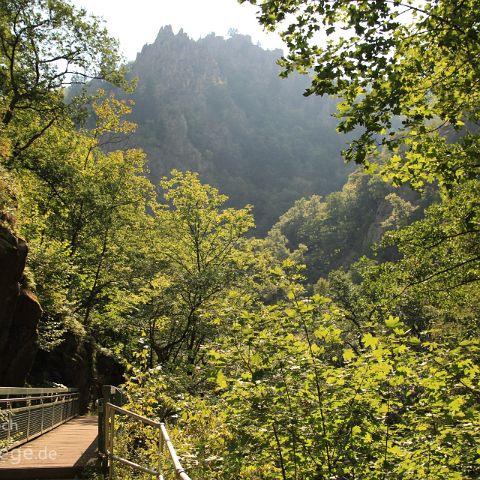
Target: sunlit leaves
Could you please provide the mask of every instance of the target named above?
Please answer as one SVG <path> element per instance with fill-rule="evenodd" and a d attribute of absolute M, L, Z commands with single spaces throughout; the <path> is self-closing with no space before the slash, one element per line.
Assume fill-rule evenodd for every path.
<path fill-rule="evenodd" d="M 222 395 L 228 412 L 226 421 L 244 440 L 241 449 L 226 457 L 225 475 L 234 477 L 239 474 L 238 465 L 264 471 L 273 468 L 270 478 L 278 478 L 278 467 L 287 472 L 287 476 L 300 475 L 305 478 L 315 478 L 320 467 L 325 476 L 344 476 L 353 474 L 370 478 L 418 478 L 428 472 L 431 477 L 440 479 L 445 475 L 475 478 L 475 446 L 480 430 L 474 378 L 478 381 L 479 373 L 473 360 L 479 353 L 476 342 L 457 348 L 445 343 L 424 342 L 411 336 L 397 316 L 386 317 L 382 332 L 365 331 L 356 348 L 344 348 L 340 343 L 349 336 L 341 327 L 342 312 L 320 296 L 308 298 L 278 270 L 276 275 L 285 293 L 285 298 L 268 307 L 248 300 L 238 313 L 243 325 L 234 335 L 218 341 L 212 361 L 221 367 L 221 386 L 228 389 Z M 229 377 L 228 385 L 224 381 L 224 375 Z"/>
<path fill-rule="evenodd" d="M 379 339 L 373 336 L 372 334 L 368 333 L 362 337 L 362 341 L 365 346 L 365 347 L 374 349 L 378 344 L 379 343 Z"/>
<path fill-rule="evenodd" d="M 83 119 L 88 98 L 87 94 L 80 94 L 66 103 L 64 88 L 73 84 L 82 84 L 91 79 L 104 79 L 127 89 L 129 85 L 124 76 L 125 69 L 120 66 L 120 57 L 117 50 L 118 44 L 107 32 L 96 18 L 87 16 L 85 10 L 78 10 L 69 3 L 61 0 L 6 0 L 0 4 L 0 89 L 2 95 L 0 102 L 0 120 L 3 127 L 7 128 L 12 147 L 6 160 L 18 167 L 25 162 L 23 157 L 35 141 L 42 136 L 53 126 L 66 127 L 71 119 Z"/>
<path fill-rule="evenodd" d="M 158 203 L 154 210 L 154 221 L 156 236 L 153 247 L 158 261 L 163 263 L 163 273 L 171 279 L 169 286 L 160 290 L 151 289 L 151 302 L 155 307 L 151 322 L 156 328 L 151 340 L 159 361 L 166 362 L 173 356 L 177 358 L 184 347 L 188 363 L 195 363 L 202 344 L 215 333 L 213 309 L 215 299 L 246 279 L 244 273 L 251 265 L 253 257 L 244 247 L 244 234 L 254 225 L 250 207 L 236 209 L 224 207 L 227 197 L 211 186 L 202 184 L 197 174 L 190 172 L 182 173 L 174 169 L 170 178 L 163 178 L 161 185 L 164 202 Z M 159 325 L 155 319 L 160 313 L 170 320 L 165 324 Z"/>
<path fill-rule="evenodd" d="M 394 317 L 390 316 L 385 321 L 386 326 L 389 328 L 395 328 L 401 324 L 401 323 L 398 317 Z"/>
<path fill-rule="evenodd" d="M 216 378 L 216 382 L 219 388 L 222 389 L 226 388 L 228 384 L 227 381 L 226 377 L 222 371 L 223 370 L 219 370 Z"/>
<path fill-rule="evenodd" d="M 313 73 L 311 86 L 306 93 L 322 95 L 335 94 L 343 100 L 338 104 L 339 132 L 358 131 L 358 137 L 344 153 L 347 159 L 366 164 L 386 147 L 396 158 L 382 166 L 382 171 L 396 183 L 410 183 L 416 188 L 421 188 L 425 182 L 437 181 L 447 189 L 477 175 L 476 157 L 467 146 L 468 141 L 478 143 L 475 132 L 468 126 L 477 123 L 480 94 L 478 87 L 479 74 L 474 59 L 479 55 L 477 1 L 458 2 L 454 0 L 403 2 L 348 0 L 307 2 L 272 0 L 263 1 L 249 0 L 260 7 L 259 22 L 271 30 L 278 30 L 288 47 L 288 52 L 279 62 L 285 75 L 295 70 Z M 438 143 L 438 138 L 447 139 L 450 145 L 438 145 L 432 149 L 432 140 Z M 461 141 L 451 130 L 463 131 Z"/>

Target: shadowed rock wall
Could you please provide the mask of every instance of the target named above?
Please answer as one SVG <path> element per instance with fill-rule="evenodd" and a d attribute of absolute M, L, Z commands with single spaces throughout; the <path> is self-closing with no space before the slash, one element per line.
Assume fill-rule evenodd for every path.
<path fill-rule="evenodd" d="M 28 251 L 27 243 L 13 233 L 8 227 L 0 225 L 0 385 L 7 386 L 23 386 L 32 366 L 37 350 L 38 324 L 42 311 L 36 297 L 27 287 L 24 276 L 24 272 Z"/>
<path fill-rule="evenodd" d="M 78 388 L 80 393 L 80 410 L 82 414 L 90 408 L 94 408 L 95 400 L 101 397 L 101 389 L 104 384 L 118 385 L 123 382 L 124 367 L 116 359 L 107 352 L 98 347 L 93 339 L 89 339 L 75 335 L 71 333 L 66 333 L 63 343 L 48 353 L 39 349 L 32 370 L 28 378 L 30 384 L 40 386 L 64 385 L 70 387 Z"/>

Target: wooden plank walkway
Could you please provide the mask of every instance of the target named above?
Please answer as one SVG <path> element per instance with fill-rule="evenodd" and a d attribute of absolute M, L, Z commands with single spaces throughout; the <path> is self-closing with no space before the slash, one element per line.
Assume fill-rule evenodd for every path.
<path fill-rule="evenodd" d="M 85 416 L 75 418 L 47 433 L 5 454 L 0 460 L 0 480 L 29 479 L 69 479 L 78 477 L 86 465 L 92 462 L 96 457 L 98 426 L 98 418 L 94 416 Z"/>

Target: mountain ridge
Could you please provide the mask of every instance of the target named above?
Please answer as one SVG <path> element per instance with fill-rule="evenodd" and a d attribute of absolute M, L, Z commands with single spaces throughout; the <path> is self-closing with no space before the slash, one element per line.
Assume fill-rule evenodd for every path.
<path fill-rule="evenodd" d="M 325 195 L 342 187 L 351 169 L 342 162 L 340 152 L 345 143 L 345 137 L 336 134 L 336 121 L 331 115 L 337 106 L 334 98 L 304 98 L 302 94 L 309 82 L 307 76 L 296 75 L 281 80 L 276 62 L 282 50 L 265 50 L 253 44 L 249 36 L 236 34 L 227 39 L 212 34 L 194 42 L 182 29 L 176 35 L 169 25 L 160 29 L 154 43 L 145 45 L 130 66 L 130 76 L 139 78 L 137 89 L 130 97 L 134 102 L 132 119 L 139 127 L 129 142 L 147 151 L 152 181 L 156 183 L 173 169 L 197 171 L 202 180 L 215 186 L 230 197 L 230 205 L 237 207 L 253 203 L 258 234 L 264 234 L 297 199 L 314 194 Z"/>

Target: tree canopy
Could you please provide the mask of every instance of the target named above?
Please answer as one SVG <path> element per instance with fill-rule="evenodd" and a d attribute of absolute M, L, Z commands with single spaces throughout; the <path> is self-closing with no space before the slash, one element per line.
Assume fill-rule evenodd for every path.
<path fill-rule="evenodd" d="M 65 100 L 65 87 L 74 84 L 82 84 L 94 78 L 105 79 L 117 85 L 128 86 L 123 74 L 117 41 L 111 37 L 98 19 L 87 15 L 85 10 L 78 10 L 65 0 L 5 0 L 0 5 L 0 112 L 2 130 L 8 137 L 8 148 L 2 152 L 8 163 L 14 163 L 27 152 L 30 146 L 56 122 L 66 118 L 82 116 L 80 96 L 68 104 Z"/>
<path fill-rule="evenodd" d="M 355 172 L 340 192 L 298 201 L 281 219 L 265 240 L 245 237 L 254 224 L 250 206 L 232 209 L 217 188 L 201 183 L 197 173 L 175 171 L 160 181 L 159 190 L 148 179 L 144 152 L 115 143 L 136 128 L 125 118 L 132 106 L 102 90 L 65 102 L 65 84 L 103 76 L 121 85 L 114 46 L 95 21 L 61 0 L 10 1 L 1 4 L 0 35 L 0 235 L 17 231 L 30 245 L 28 269 L 16 287 L 35 290 L 43 307 L 37 365 L 43 379 L 58 381 L 47 360 L 57 355 L 72 370 L 87 362 L 89 389 L 103 382 L 99 354 L 109 352 L 106 372 L 120 356 L 128 374 L 124 386 L 130 410 L 171 423 L 172 437 L 192 478 L 218 479 L 349 480 L 479 479 L 480 357 L 479 322 L 480 238 L 477 117 L 478 93 L 475 1 L 402 2 L 395 0 L 261 1 L 261 21 L 270 28 L 282 27 L 291 52 L 281 60 L 286 74 L 295 69 L 315 72 L 309 93 L 339 95 L 340 130 L 359 134 L 346 156 L 377 170 L 394 184 L 406 183 L 435 195 L 430 198 L 385 184 L 381 176 Z M 115 429 L 117 453 L 158 468 L 158 442 L 150 427 L 135 427 L 123 418 Z M 87 107 L 93 113 L 89 128 L 77 121 Z M 216 82 L 209 95 L 214 105 L 223 84 Z M 128 465 L 117 466 L 116 476 L 131 477 Z M 322 48 L 315 45 L 321 32 L 332 40 Z M 192 109 L 200 123 L 204 111 Z M 210 112 L 227 119 L 217 107 Z"/>
<path fill-rule="evenodd" d="M 448 188 L 457 183 L 477 176 L 479 165 L 477 154 L 478 136 L 475 125 L 478 121 L 479 81 L 478 59 L 480 55 L 478 1 L 437 0 L 433 1 L 397 0 L 324 0 L 316 1 L 250 0 L 251 4 L 260 5 L 259 21 L 269 30 L 279 30 L 288 47 L 288 53 L 279 60 L 285 76 L 295 70 L 313 73 L 312 83 L 305 94 L 332 94 L 340 96 L 342 101 L 338 108 L 338 115 L 341 119 L 339 130 L 345 133 L 356 129 L 361 133 L 346 151 L 346 157 L 367 165 L 382 146 L 391 152 L 382 169 L 397 183 L 408 181 L 419 187 L 425 182 L 437 181 Z"/>

